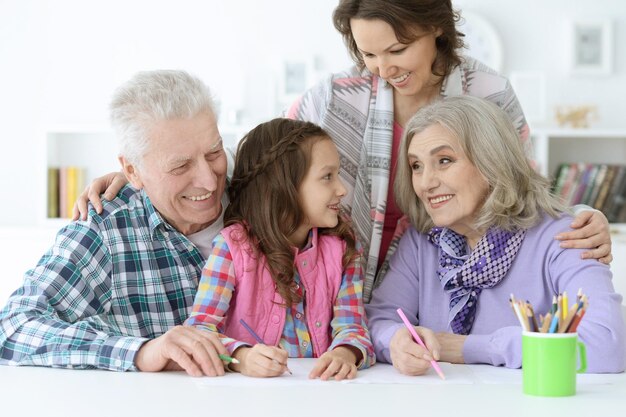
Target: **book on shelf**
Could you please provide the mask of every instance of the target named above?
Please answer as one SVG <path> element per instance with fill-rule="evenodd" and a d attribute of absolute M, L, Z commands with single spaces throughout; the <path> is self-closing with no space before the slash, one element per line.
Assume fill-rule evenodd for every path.
<path fill-rule="evenodd" d="M 622 173 L 620 182 L 615 190 L 615 193 L 611 194 L 610 198 L 612 198 L 608 211 L 606 214 L 609 222 L 621 223 L 626 222 L 626 174 Z"/>
<path fill-rule="evenodd" d="M 48 168 L 47 187 L 47 218 L 55 218 L 59 217 L 59 168 L 50 167 Z"/>
<path fill-rule="evenodd" d="M 589 206 L 593 207 L 598 197 L 599 192 L 602 185 L 605 181 L 609 166 L 605 164 L 600 164 L 598 172 L 596 176 L 588 203 Z"/>
<path fill-rule="evenodd" d="M 590 170 L 588 184 L 593 184 L 595 183 L 595 179 L 597 175 L 600 170 L 600 166 L 599 165 L 593 164 Z M 582 204 L 589 205 L 589 204 L 593 190 L 593 187 L 586 187 L 586 188 L 582 198 L 580 202 Z"/>
<path fill-rule="evenodd" d="M 80 167 L 72 166 L 67 166 L 63 167 L 48 167 L 47 218 L 72 218 L 72 209 L 77 198 L 84 187 L 85 177 L 85 169 Z"/>
<path fill-rule="evenodd" d="M 616 171 L 618 166 L 612 165 L 608 167 L 604 179 L 599 186 L 599 190 L 597 196 L 597 198 L 593 201 L 592 206 L 593 207 L 600 210 L 605 206 L 605 201 L 608 196 L 608 192 L 612 184 Z"/>
<path fill-rule="evenodd" d="M 610 189 L 606 200 L 604 209 L 608 219 L 617 216 L 613 214 L 615 209 L 619 210 L 620 202 L 620 198 L 623 202 L 624 196 L 624 190 L 621 190 L 622 183 L 626 184 L 625 177 L 626 179 L 626 166 L 619 166 L 614 176 L 613 183 Z"/>
<path fill-rule="evenodd" d="M 578 164 L 570 164 L 567 171 L 562 187 L 559 194 L 564 203 L 568 204 L 570 200 L 570 196 L 572 188 L 578 176 Z"/>
<path fill-rule="evenodd" d="M 578 163 L 563 163 L 558 167 L 553 180 L 552 192 L 562 200 L 565 205 L 572 206 L 578 204 L 584 204 L 602 211 L 610 222 L 626 222 L 626 165 Z"/>

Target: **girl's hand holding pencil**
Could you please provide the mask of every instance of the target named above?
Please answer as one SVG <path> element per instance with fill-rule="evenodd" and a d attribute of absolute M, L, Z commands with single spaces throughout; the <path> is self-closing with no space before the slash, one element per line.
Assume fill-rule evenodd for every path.
<path fill-rule="evenodd" d="M 287 365 L 288 355 L 286 351 L 278 347 L 270 346 L 262 344 L 257 344 L 252 347 L 241 347 L 234 351 L 233 357 L 239 360 L 239 364 L 231 363 L 230 368 L 247 376 L 256 377 L 274 377 L 279 376 L 287 371 Z"/>

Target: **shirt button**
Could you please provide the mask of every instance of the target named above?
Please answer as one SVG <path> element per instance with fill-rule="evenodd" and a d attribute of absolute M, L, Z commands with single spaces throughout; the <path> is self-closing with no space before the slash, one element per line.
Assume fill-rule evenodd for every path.
<path fill-rule="evenodd" d="M 272 318 L 272 322 L 275 324 L 279 323 L 280 320 L 278 315 L 273 315 Z"/>
<path fill-rule="evenodd" d="M 123 362 L 119 359 L 116 359 L 115 362 L 115 366 L 117 367 L 121 367 L 122 363 Z"/>
<path fill-rule="evenodd" d="M 302 343 L 302 347 L 306 348 L 308 345 L 307 341 L 303 341 Z"/>
<path fill-rule="evenodd" d="M 190 244 L 188 245 L 187 246 L 187 250 L 191 252 L 192 250 L 193 252 L 194 246 Z"/>
<path fill-rule="evenodd" d="M 308 263 L 306 260 L 302 262 L 302 266 L 305 267 L 306 267 Z"/>
<path fill-rule="evenodd" d="M 297 290 L 301 287 L 297 284 L 295 286 L 296 291 Z"/>
<path fill-rule="evenodd" d="M 315 326 L 319 328 L 320 326 L 321 328 L 321 322 L 319 321 L 318 320 L 315 324 Z"/>
<path fill-rule="evenodd" d="M 295 317 L 298 319 L 300 319 L 302 316 L 302 314 L 300 313 L 296 313 Z"/>

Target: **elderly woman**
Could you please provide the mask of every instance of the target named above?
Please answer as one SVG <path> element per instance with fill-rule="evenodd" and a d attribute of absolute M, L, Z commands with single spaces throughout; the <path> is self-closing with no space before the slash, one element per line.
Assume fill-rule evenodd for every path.
<path fill-rule="evenodd" d="M 395 191 L 398 205 L 410 218 L 411 226 L 401 239 L 385 279 L 375 291 L 367 310 L 377 357 L 380 361 L 392 363 L 402 373 L 412 375 L 424 374 L 432 358 L 454 363 L 483 363 L 516 368 L 521 366 L 521 329 L 508 301 L 511 293 L 523 300 L 529 300 L 539 314 L 548 311 L 554 294 L 565 292 L 575 294 L 581 287 L 589 298 L 589 307 L 578 328 L 579 337 L 587 346 L 588 372 L 619 372 L 624 370 L 625 332 L 620 310 L 621 296 L 614 292 L 609 267 L 595 260 L 581 259 L 579 249 L 562 249 L 554 238 L 556 234 L 569 230 L 572 217 L 550 193 L 548 181 L 536 173 L 528 162 L 516 131 L 506 113 L 489 102 L 469 95 L 441 100 L 422 108 L 409 122 L 401 145 Z M 416 344 L 396 314 L 398 306 L 405 312 L 424 338 L 429 352 Z"/>

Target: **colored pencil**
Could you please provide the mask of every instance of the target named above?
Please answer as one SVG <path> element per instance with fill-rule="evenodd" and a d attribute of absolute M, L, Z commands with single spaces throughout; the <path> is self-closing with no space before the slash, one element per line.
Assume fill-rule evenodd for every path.
<path fill-rule="evenodd" d="M 256 341 L 257 343 L 261 344 L 265 344 L 263 340 L 260 337 L 243 319 L 240 319 L 240 323 Z"/>
<path fill-rule="evenodd" d="M 584 308 L 579 311 L 580 314 L 577 318 L 576 322 L 571 325 L 570 324 L 570 329 L 567 331 L 571 333 L 572 333 L 576 332 L 577 328 L 579 325 L 584 315 L 586 310 Z"/>
<path fill-rule="evenodd" d="M 241 362 L 235 358 L 232 357 L 224 354 L 220 354 L 218 355 L 221 360 L 227 363 L 231 363 L 238 364 Z"/>
<path fill-rule="evenodd" d="M 511 295 L 510 302 L 515 314 L 523 329 L 524 330 L 528 331 L 529 330 L 527 327 L 526 321 L 521 313 L 519 306 L 512 294 Z"/>
<path fill-rule="evenodd" d="M 529 318 L 529 322 L 532 323 L 532 327 L 533 327 L 532 331 L 537 332 L 539 331 L 539 326 L 532 306 L 529 301 L 526 301 L 526 308 L 527 314 Z"/>
<path fill-rule="evenodd" d="M 554 315 L 556 312 L 558 307 L 557 304 L 557 299 L 556 295 L 553 295 L 553 299 L 551 308 L 550 312 L 554 317 Z"/>
<path fill-rule="evenodd" d="M 578 304 L 574 304 L 570 309 L 567 314 L 566 318 L 560 325 L 558 329 L 558 333 L 565 333 L 570 325 L 573 319 L 576 314 L 578 308 Z"/>
<path fill-rule="evenodd" d="M 557 312 L 556 310 L 555 314 L 552 319 L 548 332 L 551 333 L 555 333 L 558 327 L 559 319 L 559 318 L 561 315 L 560 311 L 557 307 Z"/>
<path fill-rule="evenodd" d="M 542 324 L 540 331 L 542 333 L 546 333 L 548 332 L 552 317 L 552 314 L 548 312 L 544 318 Z"/>
<path fill-rule="evenodd" d="M 576 301 L 570 306 L 568 306 L 568 296 L 566 291 L 557 295 L 553 295 L 549 311 L 543 317 L 540 313 L 538 321 L 533 307 L 530 301 L 523 302 L 515 299 L 514 295 L 510 293 L 509 303 L 523 330 L 532 332 L 551 333 L 560 333 L 575 332 L 588 306 L 588 297 L 582 292 L 582 288 L 579 288 L 576 297 Z"/>
<path fill-rule="evenodd" d="M 529 319 L 528 318 L 526 305 L 521 301 L 517 301 L 517 303 L 519 310 L 523 328 L 527 331 L 532 331 L 532 330 Z"/>
<path fill-rule="evenodd" d="M 409 331 L 416 342 L 421 346 L 428 351 L 426 346 L 415 330 L 413 326 L 403 312 L 401 308 L 397 308 L 397 313 L 400 317 Z M 445 376 L 442 371 L 437 362 L 434 359 L 430 361 L 431 365 L 435 370 L 440 377 L 445 380 Z"/>

